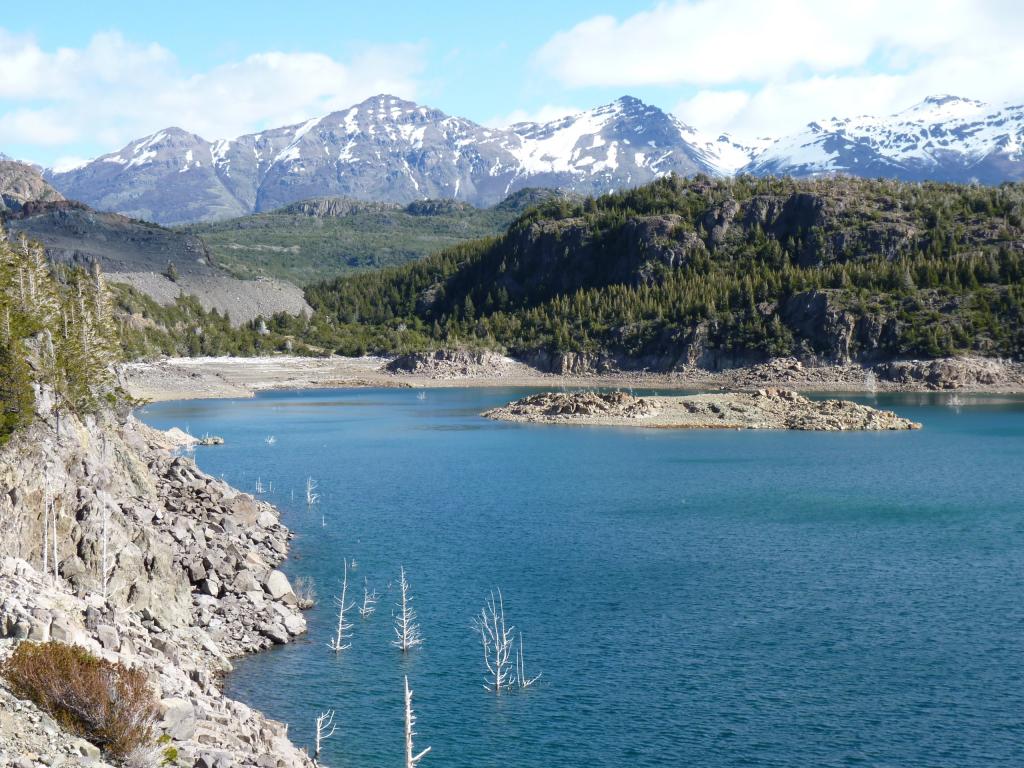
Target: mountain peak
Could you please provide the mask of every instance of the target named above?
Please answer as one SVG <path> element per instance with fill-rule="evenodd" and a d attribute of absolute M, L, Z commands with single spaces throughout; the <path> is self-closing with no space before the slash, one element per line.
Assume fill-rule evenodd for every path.
<path fill-rule="evenodd" d="M 898 114 L 912 119 L 926 116 L 932 120 L 943 120 L 960 118 L 975 113 L 986 106 L 984 102 L 949 94 L 939 94 L 926 97 L 923 101 Z"/>
<path fill-rule="evenodd" d="M 638 98 L 627 94 L 626 94 L 619 97 L 612 102 L 612 104 L 620 105 L 626 108 L 635 108 L 639 107 L 647 109 L 648 105 Z"/>
<path fill-rule="evenodd" d="M 426 198 L 444 198 L 490 206 L 524 186 L 544 186 L 588 195 L 639 185 L 670 173 L 728 175 L 738 172 L 803 176 L 827 173 L 993 183 L 1024 178 L 1024 107 L 999 108 L 951 94 L 935 94 L 898 114 L 822 119 L 776 141 L 741 142 L 721 132 L 704 134 L 657 107 L 627 93 L 598 106 L 543 123 L 520 123 L 504 128 L 489 127 L 383 92 L 328 116 L 211 143 L 174 125 L 77 168 L 47 172 L 60 192 L 94 206 L 171 224 L 273 209 L 302 199 L 339 196 L 404 204 Z"/>
<path fill-rule="evenodd" d="M 942 105 L 959 102 L 968 102 L 974 104 L 979 104 L 980 102 L 963 97 L 951 94 L 938 94 L 926 97 L 923 101 L 924 104 Z"/>
<path fill-rule="evenodd" d="M 381 93 L 366 99 L 353 107 L 361 112 L 376 113 L 381 117 L 391 116 L 396 117 L 398 113 L 406 113 L 425 108 L 414 102 L 389 94 Z"/>

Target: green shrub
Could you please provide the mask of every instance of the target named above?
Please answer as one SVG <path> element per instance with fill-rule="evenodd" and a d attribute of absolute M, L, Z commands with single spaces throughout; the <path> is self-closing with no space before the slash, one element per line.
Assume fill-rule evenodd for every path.
<path fill-rule="evenodd" d="M 154 725 L 157 719 L 157 704 L 143 671 L 101 659 L 82 648 L 57 642 L 40 643 L 22 642 L 0 670 L 16 695 L 29 699 L 52 716 L 63 727 L 97 745 L 109 756 L 122 759 L 134 750 L 152 744 Z"/>

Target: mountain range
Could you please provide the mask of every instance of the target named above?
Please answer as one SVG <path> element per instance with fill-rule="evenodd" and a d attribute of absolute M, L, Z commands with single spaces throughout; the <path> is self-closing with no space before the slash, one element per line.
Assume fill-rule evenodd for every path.
<path fill-rule="evenodd" d="M 725 134 L 705 135 L 658 108 L 628 96 L 599 107 L 546 123 L 519 123 L 504 129 L 488 127 L 389 95 L 379 95 L 346 109 L 302 123 L 213 142 L 179 128 L 167 128 L 75 168 L 45 172 L 45 178 L 63 195 L 98 208 L 164 224 L 215 220 L 275 209 L 303 199 L 330 196 L 401 203 L 427 198 L 448 198 L 488 207 L 523 187 L 551 187 L 590 195 L 639 185 L 669 174 L 725 176 L 741 173 L 807 176 L 836 173 L 907 180 L 977 181 L 988 184 L 1024 179 L 1024 105 L 998 107 L 953 96 L 931 97 L 909 109 L 888 117 L 833 118 L 813 123 L 797 134 L 748 146 Z"/>

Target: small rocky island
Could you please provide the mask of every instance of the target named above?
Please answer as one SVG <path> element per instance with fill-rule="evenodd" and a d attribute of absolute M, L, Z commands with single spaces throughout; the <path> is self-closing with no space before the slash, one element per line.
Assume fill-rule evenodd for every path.
<path fill-rule="evenodd" d="M 771 388 L 752 391 L 672 397 L 664 396 L 638 397 L 622 392 L 548 392 L 531 395 L 504 406 L 486 411 L 481 415 L 492 419 L 518 422 L 693 429 L 764 429 L 822 431 L 881 431 L 920 429 L 922 425 L 886 411 L 844 400 L 811 400 L 792 390 Z"/>

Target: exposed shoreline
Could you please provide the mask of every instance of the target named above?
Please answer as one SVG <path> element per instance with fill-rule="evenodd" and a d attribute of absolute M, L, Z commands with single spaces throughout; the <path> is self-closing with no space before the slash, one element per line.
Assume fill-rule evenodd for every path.
<path fill-rule="evenodd" d="M 308 358 L 284 356 L 249 358 L 170 358 L 158 361 L 127 363 L 120 369 L 123 386 L 134 397 L 148 401 L 251 397 L 260 391 L 289 389 L 352 388 L 438 388 L 453 387 L 622 388 L 711 391 L 782 387 L 804 392 L 839 393 L 926 392 L 1024 394 L 1024 364 L 966 358 L 949 360 L 900 363 L 909 371 L 900 381 L 886 380 L 857 364 L 806 367 L 793 360 L 775 360 L 765 364 L 714 372 L 692 367 L 667 373 L 635 372 L 548 374 L 523 363 L 494 355 L 483 363 L 409 371 L 387 370 L 388 358 L 375 357 L 349 358 Z"/>

